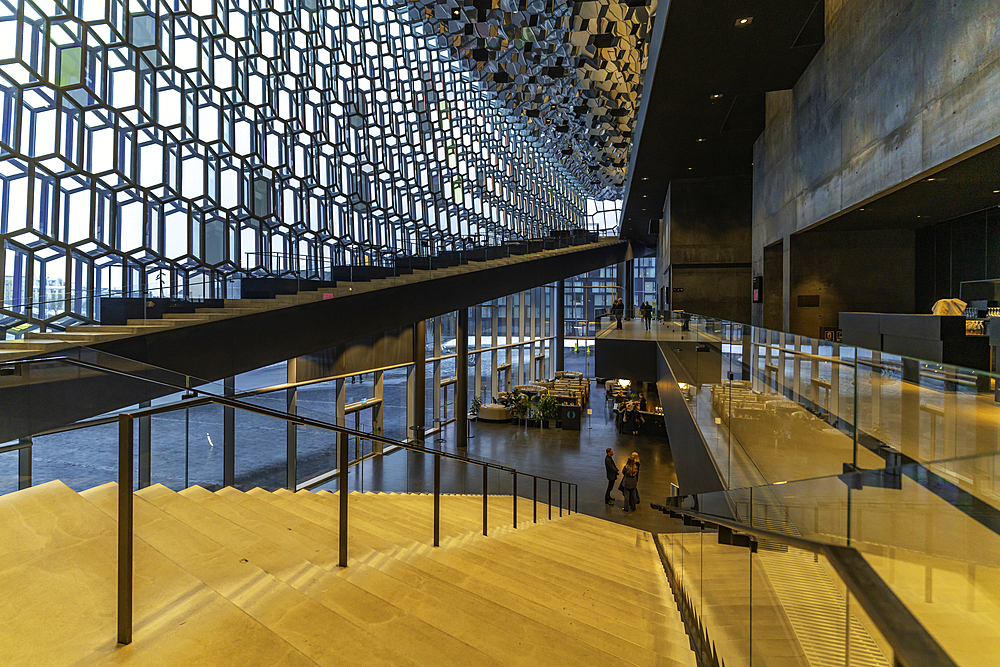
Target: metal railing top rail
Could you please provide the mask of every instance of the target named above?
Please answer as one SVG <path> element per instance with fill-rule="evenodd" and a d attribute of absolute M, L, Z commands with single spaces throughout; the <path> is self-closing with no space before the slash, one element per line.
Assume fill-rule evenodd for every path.
<path fill-rule="evenodd" d="M 144 417 L 206 405 L 212 403 L 276 418 L 299 425 L 315 427 L 415 451 L 438 454 L 447 458 L 468 462 L 507 472 L 514 472 L 513 468 L 490 462 L 415 445 L 321 421 L 259 406 L 201 390 L 143 376 L 64 356 L 14 361 L 11 365 L 59 362 L 142 381 L 189 393 L 194 396 L 162 405 L 122 411 L 112 417 L 100 418 L 81 423 L 80 428 L 116 422 L 120 413 L 135 418 Z M 518 474 L 530 476 L 527 472 Z"/>
<path fill-rule="evenodd" d="M 229 398 L 212 395 L 184 399 L 167 404 L 126 411 L 121 413 L 135 419 L 211 404 L 215 404 L 275 418 L 299 425 L 322 429 L 423 453 L 429 453 L 451 459 L 457 460 L 511 473 L 516 472 L 514 468 L 482 460 L 396 440 L 375 434 L 356 430 L 343 426 L 287 413 Z M 530 477 L 530 473 L 517 473 Z"/>
<path fill-rule="evenodd" d="M 957 667 L 957 665 L 913 614 L 857 550 L 851 547 L 835 545 L 797 536 L 754 527 L 737 521 L 671 506 L 651 503 L 651 508 L 673 515 L 687 516 L 709 525 L 720 526 L 745 534 L 824 556 L 828 560 L 893 650 L 895 663 L 901 667 Z"/>

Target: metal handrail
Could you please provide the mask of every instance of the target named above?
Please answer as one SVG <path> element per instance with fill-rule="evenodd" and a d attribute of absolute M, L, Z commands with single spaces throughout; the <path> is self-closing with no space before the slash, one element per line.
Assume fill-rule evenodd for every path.
<path fill-rule="evenodd" d="M 537 480 L 548 481 L 548 513 L 551 520 L 551 489 L 553 481 L 558 484 L 560 517 L 563 511 L 562 492 L 564 484 L 568 490 L 568 514 L 578 511 L 578 484 L 523 472 L 507 466 L 392 439 L 334 424 L 275 410 L 166 381 L 147 378 L 140 375 L 65 356 L 20 360 L 14 364 L 34 364 L 46 362 L 60 362 L 172 388 L 186 393 L 188 397 L 166 404 L 119 413 L 116 417 L 106 417 L 90 420 L 79 428 L 117 421 L 119 426 L 118 535 L 118 594 L 117 609 L 118 643 L 127 644 L 132 641 L 132 602 L 134 518 L 133 469 L 134 441 L 133 426 L 136 419 L 212 404 L 280 419 L 290 423 L 322 429 L 339 433 L 337 471 L 340 484 L 339 567 L 347 567 L 348 512 L 347 473 L 350 466 L 348 459 L 348 438 L 352 436 L 434 456 L 434 547 L 439 546 L 440 524 L 440 459 L 446 458 L 482 466 L 483 472 L 483 534 L 488 535 L 488 469 L 493 469 L 512 474 L 513 527 L 517 529 L 517 478 L 519 474 L 533 479 L 533 522 L 537 523 Z M 422 434 L 418 429 L 418 441 L 422 442 Z"/>
<path fill-rule="evenodd" d="M 754 527 L 740 522 L 695 511 L 650 503 L 650 507 L 672 515 L 687 516 L 706 524 L 723 527 L 761 539 L 779 543 L 823 556 L 827 559 L 893 650 L 895 663 L 901 667 L 957 667 L 957 665 L 872 567 L 856 548 L 830 544 L 801 537 Z"/>

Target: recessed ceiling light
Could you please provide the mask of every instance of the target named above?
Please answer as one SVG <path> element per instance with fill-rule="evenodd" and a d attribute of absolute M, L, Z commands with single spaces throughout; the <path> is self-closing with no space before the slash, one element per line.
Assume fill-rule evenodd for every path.
<path fill-rule="evenodd" d="M 722 94 L 712 94 L 710 97 L 710 99 L 718 99 L 722 97 Z"/>
<path fill-rule="evenodd" d="M 934 178 L 933 177 L 925 179 L 927 182 L 931 182 L 937 179 Z"/>
<path fill-rule="evenodd" d="M 737 26 L 744 26 L 749 25 L 752 21 L 754 17 L 744 17 L 737 20 L 736 23 Z"/>
<path fill-rule="evenodd" d="M 917 215 L 917 218 L 922 218 L 922 215 Z"/>
<path fill-rule="evenodd" d="M 649 196 L 644 194 L 643 196 L 644 198 Z"/>
<path fill-rule="evenodd" d="M 689 167 L 686 169 L 690 170 L 693 170 L 693 167 Z"/>
<path fill-rule="evenodd" d="M 861 208 L 858 210 L 863 211 L 865 210 L 865 208 Z"/>
<path fill-rule="evenodd" d="M 642 179 L 640 180 L 647 181 L 648 179 L 648 177 L 642 177 Z"/>
<path fill-rule="evenodd" d="M 705 138 L 699 138 L 698 137 L 697 142 L 704 142 L 705 140 Z"/>
<path fill-rule="evenodd" d="M 996 194 L 1000 194 L 1000 190 L 994 190 L 993 193 Z"/>

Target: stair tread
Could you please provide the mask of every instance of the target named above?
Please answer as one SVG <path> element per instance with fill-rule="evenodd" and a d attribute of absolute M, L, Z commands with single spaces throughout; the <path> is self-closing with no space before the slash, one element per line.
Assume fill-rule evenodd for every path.
<path fill-rule="evenodd" d="M 261 548 L 260 542 L 239 533 L 230 522 L 163 486 L 155 485 L 135 493 L 135 532 L 181 567 L 200 579 L 256 620 L 284 638 L 297 650 L 321 665 L 411 665 L 416 664 L 404 655 L 387 647 L 367 632 L 263 569 L 256 561 L 269 562 L 274 568 L 280 553 Z M 117 487 L 109 483 L 103 492 L 90 498 L 99 508 L 110 513 L 117 512 Z M 316 642 L 315 636 L 337 636 L 337 642 Z"/>
<path fill-rule="evenodd" d="M 194 654 L 205 652 L 229 656 L 234 662 L 303 665 L 316 665 L 278 636 L 254 620 L 140 539 L 134 542 L 134 644 L 120 649 L 113 640 L 116 634 L 116 573 L 117 533 L 116 522 L 60 482 L 51 482 L 0 498 L 0 512 L 5 530 L 0 578 L 6 600 L 18 600 L 16 605 L 0 605 L 0 620 L 4 628 L 4 640 L 0 645 L 0 661 L 4 664 L 119 664 L 129 658 L 140 664 L 182 664 Z"/>
<path fill-rule="evenodd" d="M 15 585 L 11 572 L 26 579 L 19 589 L 30 593 L 35 626 L 45 627 L 53 597 L 58 598 L 72 635 L 45 647 L 46 662 L 157 663 L 204 662 L 204 657 L 251 664 L 332 665 L 509 665 L 618 663 L 637 666 L 694 667 L 695 661 L 664 576 L 654 577 L 659 558 L 646 533 L 626 527 L 606 527 L 593 518 L 574 516 L 531 522 L 531 499 L 490 495 L 488 538 L 482 535 L 482 496 L 457 494 L 441 496 L 441 548 L 432 547 L 433 497 L 428 494 L 350 494 L 348 568 L 338 568 L 340 494 L 304 492 L 190 488 L 178 493 L 158 484 L 134 493 L 136 642 L 123 648 L 113 645 L 117 485 L 108 484 L 77 494 L 58 482 L 0 497 L 0 520 L 13 526 L 10 543 L 0 547 L 0 583 Z M 26 632 L 23 641 L 0 645 L 0 663 L 26 661 L 41 655 L 37 640 Z M 39 562 L 52 566 L 46 596 L 33 591 L 42 575 L 28 576 Z M 91 558 L 90 567 L 79 567 L 68 555 Z M 511 526 L 515 499 L 520 525 Z M 77 586 L 69 597 L 54 589 Z M 773 628 L 763 616 L 762 627 Z"/>

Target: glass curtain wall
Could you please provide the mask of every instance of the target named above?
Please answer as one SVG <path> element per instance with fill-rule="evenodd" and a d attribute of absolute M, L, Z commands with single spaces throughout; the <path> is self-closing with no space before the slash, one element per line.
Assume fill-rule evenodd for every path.
<path fill-rule="evenodd" d="M 0 23 L 7 27 L 0 84 L 0 274 L 5 280 L 0 325 L 9 335 L 99 320 L 100 297 L 133 293 L 191 298 L 223 296 L 228 277 L 294 272 L 308 276 L 331 264 L 385 264 L 397 255 L 464 246 L 465 242 L 495 243 L 589 226 L 586 189 L 563 166 L 564 157 L 527 137 L 522 117 L 486 97 L 462 64 L 425 36 L 424 15 L 410 17 L 409 6 L 305 0 L 250 3 L 228 0 L 197 6 L 133 0 L 126 6 L 105 0 L 82 3 L 0 2 Z"/>

